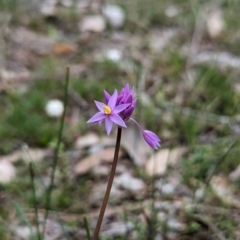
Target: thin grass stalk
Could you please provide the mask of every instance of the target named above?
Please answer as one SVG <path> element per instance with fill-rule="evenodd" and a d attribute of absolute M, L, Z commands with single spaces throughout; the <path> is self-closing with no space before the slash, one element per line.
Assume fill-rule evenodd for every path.
<path fill-rule="evenodd" d="M 102 205 L 100 211 L 96 226 L 93 236 L 93 240 L 97 240 L 101 226 L 105 211 L 108 201 L 110 194 L 113 181 L 115 175 L 119 152 L 121 139 L 122 128 L 119 127 L 118 130 L 116 142 L 115 149 L 115 151 L 112 166 L 108 182 L 107 187 Z"/>
<path fill-rule="evenodd" d="M 56 215 L 57 219 L 61 226 L 64 236 L 67 237 L 67 234 L 62 222 L 60 219 L 60 218 L 59 214 L 55 205 L 52 206 L 55 211 L 56 209 Z M 43 180 L 41 175 L 37 168 L 35 168 L 34 171 L 34 177 L 36 174 L 39 178 L 44 188 L 44 191 L 47 191 L 47 189 L 46 185 Z M 29 149 L 26 149 L 26 153 L 27 153 L 31 162 L 33 162 L 33 159 L 30 154 L 28 150 Z"/>
<path fill-rule="evenodd" d="M 217 169 L 225 159 L 236 144 L 238 141 L 239 140 L 235 140 L 226 151 L 216 164 L 213 169 L 211 173 L 206 182 L 205 187 L 209 186 L 209 184 L 212 178 L 216 172 Z"/>
<path fill-rule="evenodd" d="M 89 226 L 88 221 L 86 217 L 84 217 L 84 225 L 87 235 L 87 240 L 91 240 L 91 236 Z"/>
<path fill-rule="evenodd" d="M 229 153 L 237 143 L 238 141 L 239 140 L 235 140 L 230 146 L 219 160 L 215 165 L 211 173 L 206 181 L 204 189 L 204 193 L 207 187 L 208 187 L 210 182 L 212 178 L 216 172 L 217 169 L 225 159 L 228 155 Z M 195 212 L 197 208 L 199 203 L 197 201 L 194 208 L 194 210 Z M 196 199 L 196 194 L 194 194 L 192 201 L 194 203 Z"/>
<path fill-rule="evenodd" d="M 31 185 L 33 194 L 34 206 L 35 218 L 37 229 L 37 238 L 38 240 L 42 240 L 41 234 L 40 232 L 39 223 L 38 212 L 37 201 L 36 192 L 35 183 L 34 181 L 35 175 L 32 162 L 29 163 L 29 168 L 31 181 Z"/>
<path fill-rule="evenodd" d="M 67 102 L 68 98 L 68 94 L 69 76 L 70 71 L 69 67 L 67 67 L 66 74 L 64 90 L 64 111 L 61 118 L 59 132 L 58 130 L 58 135 L 57 144 L 54 152 L 53 165 L 50 180 L 50 184 L 47 190 L 46 197 L 45 214 L 44 219 L 43 230 L 42 235 L 44 236 L 45 233 L 46 223 L 48 216 L 49 209 L 51 205 L 51 198 L 54 182 L 56 168 L 58 163 L 58 159 L 63 130 L 64 126 L 64 121 L 66 113 Z"/>
<path fill-rule="evenodd" d="M 32 226 L 29 220 L 25 214 L 23 209 L 22 208 L 19 204 L 18 202 L 14 201 L 13 200 L 13 205 L 16 210 L 16 211 L 20 218 L 23 222 L 26 226 L 27 225 L 30 231 L 31 236 L 35 235 L 34 234 Z"/>

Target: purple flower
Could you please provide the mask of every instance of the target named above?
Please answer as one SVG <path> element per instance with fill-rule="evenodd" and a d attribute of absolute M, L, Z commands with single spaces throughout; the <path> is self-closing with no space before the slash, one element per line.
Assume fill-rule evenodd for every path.
<path fill-rule="evenodd" d="M 104 90 L 105 103 L 95 101 L 96 106 L 100 111 L 94 115 L 91 119 L 89 119 L 87 123 L 93 122 L 101 124 L 105 118 L 105 126 L 107 134 L 109 135 L 112 129 L 113 122 L 121 127 L 127 127 L 125 123 L 129 120 L 133 121 L 139 128 L 142 131 L 143 137 L 148 145 L 155 149 L 159 149 L 161 141 L 158 136 L 154 133 L 148 130 L 144 130 L 137 121 L 130 117 L 131 116 L 136 106 L 137 100 L 134 96 L 134 88 L 130 89 L 129 84 L 126 84 L 121 91 L 119 95 L 116 89 L 111 97 L 111 95 L 108 92 Z"/>
<path fill-rule="evenodd" d="M 154 133 L 148 130 L 142 130 L 143 137 L 149 146 L 150 146 L 154 149 L 158 149 L 160 147 L 160 143 L 161 141 L 158 136 Z"/>
<path fill-rule="evenodd" d="M 134 100 L 134 88 L 133 88 L 130 90 L 129 84 L 126 84 L 124 88 L 123 88 L 118 96 L 117 101 L 117 105 L 122 104 L 129 104 L 129 106 L 122 111 L 119 115 L 121 116 L 124 121 L 127 121 L 131 116 L 135 108 L 137 101 L 136 97 Z M 110 99 L 111 95 L 106 91 L 104 89 L 104 97 L 106 102 Z"/>
<path fill-rule="evenodd" d="M 95 103 L 97 107 L 99 110 L 99 112 L 95 114 L 92 118 L 91 118 L 86 122 L 89 123 L 93 122 L 96 123 L 102 123 L 103 119 L 105 119 L 105 128 L 108 135 L 109 135 L 112 129 L 113 123 L 114 123 L 122 127 L 127 127 L 125 123 L 121 117 L 119 115 L 120 111 L 121 112 L 129 106 L 129 104 L 124 104 L 116 105 L 118 96 L 118 94 L 117 90 L 115 90 L 113 95 L 109 98 L 107 104 L 101 102 L 95 101 Z"/>

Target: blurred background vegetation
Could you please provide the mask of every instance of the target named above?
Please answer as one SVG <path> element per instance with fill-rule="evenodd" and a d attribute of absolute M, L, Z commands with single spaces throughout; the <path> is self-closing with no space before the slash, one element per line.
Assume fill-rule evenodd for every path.
<path fill-rule="evenodd" d="M 130 211 L 127 218 L 122 212 L 121 221 L 131 222 L 134 227 L 117 238 L 111 235 L 102 235 L 103 239 L 240 239 L 239 224 L 240 191 L 238 191 L 240 182 L 239 164 L 240 106 L 240 83 L 239 78 L 240 56 L 240 25 L 239 18 L 240 4 L 239 0 L 214 0 L 208 1 L 186 0 L 107 0 L 103 1 L 71 0 L 0 0 L 0 172 L 0 222 L 0 239 L 34 239 L 34 234 L 21 236 L 18 230 L 23 233 L 23 226 L 30 230 L 29 225 L 35 226 L 31 213 L 34 202 L 30 182 L 28 165 L 21 153 L 23 148 L 43 150 L 45 154 L 44 159 L 35 162 L 38 207 L 42 211 L 44 207 L 45 191 L 44 184 L 48 184 L 52 162 L 53 150 L 56 145 L 59 128 L 59 114 L 54 114 L 54 109 L 46 110 L 52 100 L 57 99 L 61 109 L 64 96 L 64 85 L 66 66 L 70 66 L 70 85 L 68 91 L 68 102 L 57 174 L 57 183 L 54 189 L 51 210 L 60 212 L 64 216 L 68 214 L 91 214 L 94 204 L 88 202 L 94 185 L 99 179 L 90 171 L 80 176 L 73 174 L 74 167 L 78 161 L 91 153 L 77 147 L 77 140 L 82 136 L 92 132 L 101 137 L 105 134 L 103 128 L 85 124 L 96 110 L 94 100 L 103 101 L 103 89 L 111 92 L 122 87 L 127 83 L 135 87 L 138 100 L 135 116 L 146 128 L 156 132 L 162 141 L 162 149 L 184 148 L 187 152 L 178 158 L 178 163 L 160 176 L 148 176 L 141 165 L 131 164 L 132 172 L 146 183 L 167 181 L 173 176 L 178 176 L 176 180 L 181 186 L 183 193 L 176 195 L 176 191 L 167 197 L 151 183 L 141 197 L 123 197 L 124 202 L 137 204 L 147 199 L 164 202 L 168 200 L 170 205 L 177 199 L 183 204 L 174 217 L 185 224 L 184 230 L 180 228 L 173 230 L 154 215 L 155 210 L 150 208 L 150 215 L 140 208 L 138 213 Z M 61 239 L 84 239 L 82 218 L 73 216 L 60 219 L 68 232 Z M 184 208 L 185 199 L 197 203 L 203 208 L 189 211 Z M 144 216 L 145 221 L 140 225 L 136 219 L 139 212 Z M 204 194 L 198 197 L 199 190 L 203 190 Z M 36 156 L 27 154 L 33 161 Z M 6 174 L 12 170 L 11 178 Z"/>

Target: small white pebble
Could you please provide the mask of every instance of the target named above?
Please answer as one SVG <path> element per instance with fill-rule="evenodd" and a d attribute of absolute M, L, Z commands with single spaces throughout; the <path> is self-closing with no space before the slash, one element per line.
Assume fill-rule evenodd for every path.
<path fill-rule="evenodd" d="M 111 26 L 117 28 L 122 27 L 123 23 L 124 25 L 125 17 L 125 13 L 122 9 L 122 8 L 117 5 L 109 5 L 111 4 L 104 6 L 102 10 L 103 14 L 106 18 Z"/>
<path fill-rule="evenodd" d="M 64 105 L 63 105 L 62 101 L 61 101 L 57 99 L 53 99 L 49 101 L 48 101 L 45 107 L 45 110 L 48 116 L 53 117 L 60 117 L 63 113 L 64 109 Z"/>
<path fill-rule="evenodd" d="M 183 231 L 185 228 L 185 224 L 182 223 L 175 219 L 171 218 L 167 221 L 167 225 L 170 230 L 177 231 Z"/>
<path fill-rule="evenodd" d="M 163 240 L 164 239 L 162 235 L 161 234 L 157 234 L 154 239 L 155 240 Z"/>
<path fill-rule="evenodd" d="M 122 58 L 122 54 L 121 51 L 120 51 L 116 49 L 112 49 L 108 50 L 108 51 L 106 55 L 107 59 L 108 59 L 112 61 L 117 62 Z"/>
<path fill-rule="evenodd" d="M 103 150 L 103 146 L 100 144 L 96 144 L 92 145 L 89 149 L 89 154 L 92 154 L 97 152 Z"/>
<path fill-rule="evenodd" d="M 166 196 L 170 196 L 174 194 L 175 188 L 176 187 L 172 184 L 169 183 L 162 185 L 161 190 L 162 194 Z"/>
<path fill-rule="evenodd" d="M 125 189 L 130 191 L 135 192 L 141 191 L 145 189 L 145 183 L 140 179 L 134 177 L 129 173 L 125 172 L 127 173 L 124 173 L 119 176 L 115 177 L 114 182 L 116 185 L 120 186 Z"/>
<path fill-rule="evenodd" d="M 21 148 L 23 150 L 21 151 L 27 152 L 29 150 L 29 146 L 27 144 L 23 144 Z"/>
<path fill-rule="evenodd" d="M 56 5 L 55 1 L 46 1 L 42 3 L 40 7 L 40 11 L 42 15 L 43 14 L 45 16 L 54 16 L 56 12 L 56 8 L 55 4 Z"/>
<path fill-rule="evenodd" d="M 204 189 L 202 188 L 200 188 L 195 191 L 195 196 L 197 200 L 199 200 L 203 199 L 204 195 Z"/>
<path fill-rule="evenodd" d="M 160 212 L 157 214 L 157 218 L 160 222 L 164 222 L 167 220 L 167 216 L 166 213 L 162 212 Z"/>
<path fill-rule="evenodd" d="M 172 204 L 168 201 L 161 201 L 163 202 L 158 202 L 155 204 L 155 208 L 158 210 L 168 211 L 172 209 Z"/>

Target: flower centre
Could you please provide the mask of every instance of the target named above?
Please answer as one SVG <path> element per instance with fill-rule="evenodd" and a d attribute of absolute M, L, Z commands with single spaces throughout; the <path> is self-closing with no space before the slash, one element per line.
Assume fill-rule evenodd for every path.
<path fill-rule="evenodd" d="M 104 105 L 103 108 L 105 114 L 110 115 L 112 111 L 111 110 L 109 106 Z"/>

